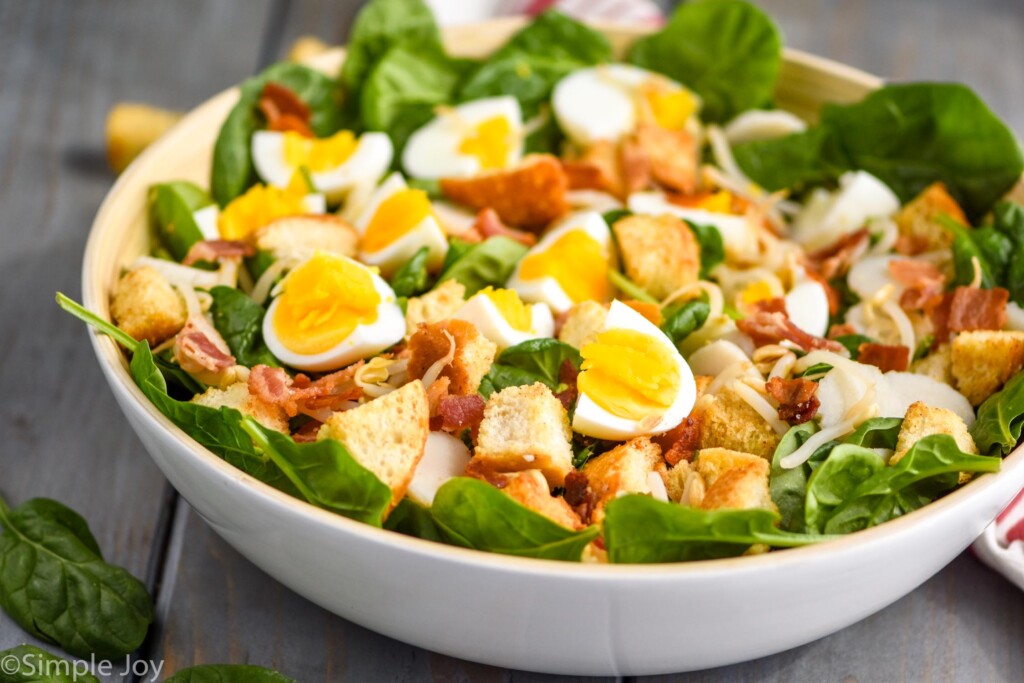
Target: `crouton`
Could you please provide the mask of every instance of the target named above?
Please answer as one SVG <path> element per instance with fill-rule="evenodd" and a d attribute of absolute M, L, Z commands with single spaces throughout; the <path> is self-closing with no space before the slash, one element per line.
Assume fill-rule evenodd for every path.
<path fill-rule="evenodd" d="M 536 469 L 529 469 L 511 476 L 502 491 L 524 506 L 550 519 L 559 525 L 575 530 L 583 527 L 579 517 L 569 504 L 560 496 L 552 496 L 546 479 L 541 471 Z"/>
<path fill-rule="evenodd" d="M 456 395 L 476 394 L 482 377 L 491 369 L 498 347 L 481 334 L 473 324 L 462 320 L 450 319 L 439 322 L 421 324 L 409 340 L 409 355 L 408 371 L 411 378 L 422 379 L 427 370 L 436 362 L 449 354 L 454 342 L 454 359 L 444 367 L 439 376 L 450 379 L 449 393 Z"/>
<path fill-rule="evenodd" d="M 563 166 L 568 176 L 570 189 L 593 189 L 610 194 L 621 200 L 625 200 L 632 193 L 646 188 L 651 182 L 650 158 L 633 139 L 628 139 L 618 146 L 607 140 L 598 140 L 587 148 L 579 158 L 564 162 Z"/>
<path fill-rule="evenodd" d="M 539 469 L 552 487 L 564 485 L 565 477 L 572 469 L 571 431 L 566 411 L 548 387 L 540 383 L 530 385 L 509 387 L 493 394 L 488 398 L 478 433 L 474 457 L 470 467 L 479 470 L 489 470 L 495 472 L 515 472 L 530 469 Z"/>
<path fill-rule="evenodd" d="M 951 248 L 953 235 L 938 222 L 939 216 L 945 214 L 964 226 L 969 228 L 969 223 L 963 211 L 942 182 L 935 182 L 903 207 L 894 217 L 899 233 L 896 249 L 902 254 L 914 254 Z"/>
<path fill-rule="evenodd" d="M 465 287 L 460 283 L 454 280 L 447 280 L 435 288 L 419 297 L 408 298 L 406 309 L 406 318 L 407 336 L 411 336 L 421 323 L 434 323 L 450 318 L 465 302 Z"/>
<path fill-rule="evenodd" d="M 700 445 L 702 449 L 719 447 L 756 455 L 770 460 L 781 438 L 766 420 L 734 391 L 730 389 L 726 389 L 715 395 L 706 395 L 701 398 L 702 406 L 700 413 L 702 421 Z"/>
<path fill-rule="evenodd" d="M 703 509 L 741 509 L 760 508 L 772 510 L 777 509 L 771 498 L 769 487 L 769 477 L 770 467 L 768 461 L 756 455 L 719 448 L 701 450 L 697 455 L 694 466 L 696 470 L 702 477 L 708 487 L 699 506 Z"/>
<path fill-rule="evenodd" d="M 266 428 L 288 434 L 289 430 L 288 416 L 283 407 L 266 403 L 251 394 L 248 387 L 248 382 L 240 381 L 229 385 L 225 388 L 209 387 L 204 393 L 197 395 L 191 399 L 192 403 L 214 408 L 226 407 L 235 409 L 246 415 L 250 416 Z"/>
<path fill-rule="evenodd" d="M 115 173 L 120 173 L 147 147 L 161 136 L 182 118 L 183 113 L 156 108 L 149 105 L 132 103 L 119 103 L 112 108 L 108 114 L 106 122 L 106 140 L 108 164 Z"/>
<path fill-rule="evenodd" d="M 413 381 L 398 389 L 350 410 L 334 413 L 320 429 L 317 440 L 332 438 L 342 442 L 356 461 L 374 474 L 392 490 L 392 498 L 387 513 L 401 501 L 424 454 L 429 430 L 429 415 L 426 393 L 421 382 Z"/>
<path fill-rule="evenodd" d="M 286 59 L 293 62 L 304 62 L 330 49 L 330 46 L 322 41 L 318 37 L 311 35 L 300 35 L 292 44 L 288 51 Z"/>
<path fill-rule="evenodd" d="M 700 262 L 700 246 L 693 234 L 682 221 L 673 216 L 666 214 L 656 217 L 641 215 L 631 215 L 615 222 L 613 228 L 627 276 L 657 299 L 663 299 L 681 287 L 699 280 Z"/>
<path fill-rule="evenodd" d="M 661 448 L 647 437 L 637 437 L 589 460 L 582 470 L 587 477 L 590 487 L 590 497 L 591 523 L 599 523 L 603 518 L 605 505 L 619 496 L 628 493 L 649 493 L 651 489 L 649 475 L 654 473 L 663 478 L 667 473 L 664 461 L 661 457 Z"/>
<path fill-rule="evenodd" d="M 256 234 L 256 246 L 262 251 L 268 252 L 276 259 L 288 258 L 300 260 L 310 257 L 317 249 L 348 257 L 354 257 L 358 246 L 358 234 L 354 227 L 339 217 L 331 214 L 323 215 L 293 216 L 280 218 L 258 230 Z"/>
<path fill-rule="evenodd" d="M 955 337 L 951 346 L 951 371 L 956 387 L 975 407 L 1001 388 L 1003 384 L 1024 367 L 1024 332 L 1014 331 L 982 331 L 962 332 Z"/>
<path fill-rule="evenodd" d="M 936 434 L 945 434 L 953 437 L 959 449 L 967 453 L 978 454 L 978 449 L 964 421 L 955 413 L 947 409 L 929 406 L 919 400 L 909 406 L 898 434 L 896 448 L 890 459 L 889 465 L 898 463 L 915 443 L 922 438 Z"/>
<path fill-rule="evenodd" d="M 694 469 L 703 477 L 709 486 L 713 485 L 721 475 L 729 470 L 741 468 L 751 465 L 764 468 L 764 473 L 768 472 L 770 467 L 768 461 L 761 457 L 750 453 L 733 450 L 726 448 L 714 447 L 716 448 L 702 448 L 697 454 L 693 464 Z"/>
<path fill-rule="evenodd" d="M 630 139 L 648 160 L 651 175 L 657 183 L 669 189 L 685 194 L 691 194 L 696 191 L 698 183 L 698 155 L 699 147 L 693 135 L 683 130 L 668 130 L 650 122 L 641 122 Z"/>
<path fill-rule="evenodd" d="M 149 266 L 142 266 L 124 274 L 115 287 L 110 304 L 111 315 L 116 325 L 135 339 L 148 341 L 151 346 L 155 346 L 176 334 L 185 324 L 187 315 L 186 306 L 180 295 L 160 272 Z"/>
<path fill-rule="evenodd" d="M 910 369 L 913 373 L 924 375 L 941 382 L 952 385 L 954 381 L 951 372 L 952 357 L 950 344 L 946 343 L 941 345 L 922 359 L 913 362 Z"/>
<path fill-rule="evenodd" d="M 608 314 L 608 310 L 604 305 L 592 300 L 587 300 L 575 305 L 567 312 L 566 317 L 558 336 L 559 340 L 578 349 L 593 340 L 602 329 Z"/>
<path fill-rule="evenodd" d="M 466 179 L 458 178 L 442 178 L 440 184 L 443 194 L 454 201 L 478 210 L 493 208 L 505 224 L 537 231 L 569 210 L 566 195 L 568 188 L 568 179 L 558 159 L 550 155 L 530 155 L 515 169 L 490 172 Z"/>
<path fill-rule="evenodd" d="M 688 461 L 682 460 L 667 471 L 665 478 L 666 490 L 671 501 L 679 503 L 683 498 L 688 482 L 695 475 L 699 477 L 693 469 Z"/>

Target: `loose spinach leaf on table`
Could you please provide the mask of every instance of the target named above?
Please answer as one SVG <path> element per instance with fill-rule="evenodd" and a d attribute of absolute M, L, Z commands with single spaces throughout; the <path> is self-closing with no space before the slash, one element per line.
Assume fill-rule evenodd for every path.
<path fill-rule="evenodd" d="M 526 255 L 527 247 L 507 237 L 496 236 L 475 244 L 467 245 L 459 245 L 453 242 L 452 249 L 456 250 L 453 255 L 451 249 L 437 284 L 450 280 L 460 282 L 466 288 L 465 297 L 469 297 L 488 286 L 503 287 L 518 263 Z"/>
<path fill-rule="evenodd" d="M 0 651 L 0 683 L 100 683 L 98 679 L 89 673 L 89 663 L 84 661 L 72 661 L 64 659 L 32 645 L 24 644 L 11 649 Z"/>
<path fill-rule="evenodd" d="M 663 309 L 662 314 L 663 319 L 660 328 L 677 346 L 689 335 L 702 327 L 710 314 L 710 307 L 707 302 L 700 300 L 693 300 L 684 302 L 671 304 Z"/>
<path fill-rule="evenodd" d="M 262 335 L 263 320 L 266 313 L 265 309 L 239 290 L 231 287 L 218 286 L 213 288 L 209 292 L 213 300 L 210 312 L 215 327 L 224 339 L 233 354 L 239 363 L 248 367 L 260 364 L 276 367 L 280 364 L 264 343 Z"/>
<path fill-rule="evenodd" d="M 526 341 L 506 349 L 497 357 L 491 368 L 481 381 L 479 392 L 486 398 L 492 393 L 511 386 L 519 386 L 541 382 L 555 392 L 563 390 L 560 379 L 560 373 L 564 362 L 569 361 L 578 370 L 582 362 L 582 357 L 577 349 L 565 343 L 552 338 L 540 338 Z"/>
<path fill-rule="evenodd" d="M 584 549 L 598 534 L 598 528 L 593 526 L 577 531 L 565 528 L 542 515 L 520 504 L 491 485 L 475 479 L 460 477 L 447 481 L 437 492 L 431 510 L 435 522 L 449 543 L 485 551 L 511 555 L 578 562 Z"/>
<path fill-rule="evenodd" d="M 392 278 L 391 285 L 396 297 L 411 297 L 420 295 L 430 288 L 430 277 L 427 265 L 429 254 L 429 247 L 422 247 L 405 263 L 399 269 Z"/>
<path fill-rule="evenodd" d="M 185 669 L 166 679 L 165 683 L 296 683 L 296 681 L 270 669 L 251 665 L 202 665 Z"/>
<path fill-rule="evenodd" d="M 662 31 L 637 40 L 629 52 L 628 62 L 667 75 L 689 87 L 703 98 L 703 116 L 707 121 L 724 122 L 749 109 L 770 104 L 781 63 L 782 41 L 780 33 L 770 18 L 753 4 L 742 0 L 702 0 L 680 4 Z"/>
<path fill-rule="evenodd" d="M 144 585 L 125 570 L 105 562 L 85 520 L 72 510 L 53 500 L 35 498 L 11 510 L 0 498 L 0 607 L 25 630 L 36 637 L 58 645 L 71 654 L 81 657 L 95 656 L 105 659 L 121 657 L 135 650 L 144 640 L 153 617 L 152 603 Z"/>
<path fill-rule="evenodd" d="M 147 198 L 148 217 L 151 229 L 173 259 L 182 262 L 193 244 L 204 239 L 203 235 L 193 217 L 194 212 L 213 203 L 212 199 L 206 191 L 193 183 L 185 181 L 175 181 L 151 185 L 148 191 Z"/>
<path fill-rule="evenodd" d="M 1024 426 L 1024 372 L 1019 372 L 1006 383 L 1002 389 L 989 397 L 978 407 L 976 420 L 969 429 L 980 451 L 992 455 L 1007 455 L 1018 445 Z"/>
<path fill-rule="evenodd" d="M 775 525 L 780 515 L 765 509 L 723 510 L 702 510 L 656 500 L 646 495 L 628 495 L 611 501 L 605 508 L 604 539 L 610 563 L 660 563 L 712 559 L 740 555 L 752 545 L 762 543 L 778 547 L 794 547 L 829 540 L 827 536 L 792 533 L 780 530 Z"/>

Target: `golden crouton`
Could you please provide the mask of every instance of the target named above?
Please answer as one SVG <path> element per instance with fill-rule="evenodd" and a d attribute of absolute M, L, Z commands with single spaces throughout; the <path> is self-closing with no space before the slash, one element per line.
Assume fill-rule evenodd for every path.
<path fill-rule="evenodd" d="M 651 490 L 649 476 L 652 472 L 663 478 L 667 474 L 665 463 L 661 456 L 661 448 L 647 437 L 637 437 L 589 460 L 582 470 L 587 477 L 592 497 L 590 501 L 591 523 L 599 523 L 603 517 L 605 505 L 620 495 L 628 493 L 647 493 Z"/>
<path fill-rule="evenodd" d="M 572 469 L 571 431 L 566 411 L 548 387 L 540 383 L 531 385 L 509 387 L 493 394 L 488 398 L 478 433 L 474 457 L 470 467 L 478 470 L 498 472 L 515 472 L 530 469 L 539 469 L 552 487 L 563 486 L 566 476 Z"/>
<path fill-rule="evenodd" d="M 947 249 L 952 245 L 953 235 L 938 222 L 938 217 L 944 214 L 968 228 L 969 223 L 961 208 L 942 182 L 935 182 L 902 208 L 894 217 L 899 233 L 897 249 L 900 253 L 911 254 Z"/>
<path fill-rule="evenodd" d="M 698 280 L 700 268 L 700 246 L 693 234 L 682 221 L 673 216 L 666 214 L 657 217 L 638 215 L 629 216 L 616 221 L 613 228 L 627 276 L 657 299 L 663 299 L 681 287 Z"/>
<path fill-rule="evenodd" d="M 733 390 L 725 389 L 715 395 L 703 396 L 701 400 L 703 406 L 700 412 L 702 419 L 700 446 L 704 449 L 719 447 L 756 455 L 770 460 L 781 438 L 766 420 Z"/>
<path fill-rule="evenodd" d="M 604 305 L 592 300 L 586 300 L 570 308 L 558 336 L 559 340 L 578 349 L 593 340 L 602 329 L 608 314 L 608 310 Z"/>
<path fill-rule="evenodd" d="M 953 379 L 951 372 L 952 357 L 950 344 L 944 343 L 925 357 L 911 364 L 910 371 L 919 374 L 924 375 L 941 382 L 952 385 Z"/>
<path fill-rule="evenodd" d="M 569 504 L 560 496 L 556 497 L 551 495 L 548 483 L 541 471 L 536 469 L 530 469 L 511 476 L 502 491 L 524 506 L 547 517 L 559 525 L 575 530 L 583 526 L 579 517 Z"/>
<path fill-rule="evenodd" d="M 406 312 L 406 320 L 407 336 L 412 336 L 421 323 L 434 323 L 450 318 L 465 302 L 465 287 L 460 283 L 454 280 L 446 280 L 434 289 L 418 297 L 412 297 L 407 301 Z"/>
<path fill-rule="evenodd" d="M 427 370 L 436 362 L 449 354 L 454 343 L 454 359 L 445 366 L 439 375 L 450 380 L 449 393 L 456 395 L 467 395 L 476 393 L 482 378 L 491 369 L 497 349 L 496 345 L 481 334 L 473 324 L 459 319 L 448 319 L 440 322 L 421 324 L 409 340 L 409 355 L 408 371 L 411 378 L 422 379 Z"/>
<path fill-rule="evenodd" d="M 770 467 L 768 461 L 756 455 L 718 448 L 700 450 L 695 460 L 695 469 L 704 479 L 707 489 L 700 504 L 701 509 L 738 509 L 761 508 L 772 510 L 777 509 L 771 498 L 769 487 L 769 475 Z"/>
<path fill-rule="evenodd" d="M 117 326 L 135 339 L 148 341 L 151 346 L 155 346 L 176 334 L 185 324 L 187 315 L 186 306 L 180 295 L 160 272 L 149 266 L 142 266 L 124 274 L 114 289 L 110 306 L 112 318 Z"/>
<path fill-rule="evenodd" d="M 265 427 L 287 434 L 289 433 L 288 417 L 283 407 L 266 403 L 260 400 L 249 392 L 248 383 L 239 381 L 224 388 L 208 387 L 205 392 L 194 397 L 191 402 L 213 408 L 227 407 L 236 409 L 243 414 L 251 417 Z"/>
<path fill-rule="evenodd" d="M 487 208 L 493 208 L 503 223 L 517 227 L 538 230 L 567 212 L 569 207 L 566 198 L 568 179 L 558 159 L 550 155 L 532 155 L 525 158 L 517 168 L 510 170 L 501 170 L 482 174 L 472 178 L 445 178 L 440 181 L 441 190 L 445 196 L 458 203 L 480 210 Z"/>
<path fill-rule="evenodd" d="M 354 227 L 336 215 L 326 214 L 322 215 L 294 216 L 279 218 L 256 232 L 256 244 L 259 250 L 268 252 L 276 259 L 288 258 L 301 260 L 312 256 L 315 251 L 319 250 L 349 257 L 355 257 L 358 244 L 358 234 Z"/>
<path fill-rule="evenodd" d="M 959 449 L 965 453 L 979 454 L 976 445 L 963 420 L 955 413 L 947 409 L 927 406 L 924 402 L 919 401 L 910 405 L 906 413 L 897 438 L 896 448 L 890 459 L 890 465 L 898 463 L 915 443 L 922 438 L 936 434 L 945 434 L 953 437 Z"/>
<path fill-rule="evenodd" d="M 632 141 L 647 158 L 651 174 L 657 183 L 669 189 L 685 194 L 691 194 L 697 190 L 697 179 L 699 146 L 693 135 L 683 130 L 668 130 L 650 122 L 641 122 L 632 137 Z"/>
<path fill-rule="evenodd" d="M 159 138 L 183 116 L 182 112 L 164 110 L 144 104 L 128 103 L 119 103 L 112 108 L 108 114 L 106 124 L 107 161 L 114 173 L 120 173 L 147 147 Z"/>
<path fill-rule="evenodd" d="M 1024 367 L 1024 332 L 1014 331 L 983 331 L 961 332 L 952 341 L 951 371 L 956 387 L 975 407 L 1001 388 L 1003 384 Z"/>
<path fill-rule="evenodd" d="M 325 43 L 315 36 L 311 35 L 301 35 L 294 41 L 287 54 L 286 60 L 294 62 L 304 62 L 330 49 L 330 46 Z"/>
<path fill-rule="evenodd" d="M 392 498 L 387 513 L 402 500 L 425 450 L 429 429 L 429 414 L 426 393 L 421 382 L 413 381 L 398 389 L 350 410 L 334 413 L 320 429 L 317 440 L 331 438 L 342 442 L 356 461 L 374 474 L 392 490 Z"/>
<path fill-rule="evenodd" d="M 667 471 L 665 479 L 666 489 L 670 500 L 674 502 L 680 502 L 684 495 L 688 482 L 692 479 L 694 475 L 699 476 L 693 469 L 688 461 L 682 460 Z"/>

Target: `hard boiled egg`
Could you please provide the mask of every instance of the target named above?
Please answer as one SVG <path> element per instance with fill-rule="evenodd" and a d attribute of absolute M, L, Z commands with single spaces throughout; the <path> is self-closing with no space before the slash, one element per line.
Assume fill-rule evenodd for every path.
<path fill-rule="evenodd" d="M 394 293 L 385 281 L 369 268 L 344 256 L 317 251 L 311 258 L 293 269 L 277 287 L 279 292 L 264 317 L 263 336 L 271 352 L 288 366 L 307 371 L 327 371 L 337 369 L 381 352 L 402 339 L 406 328 L 403 312 L 396 302 Z"/>
<path fill-rule="evenodd" d="M 777 109 L 775 110 L 749 110 L 738 115 L 725 126 L 724 133 L 729 143 L 735 145 L 740 143 L 774 138 L 805 131 L 807 127 L 804 121 L 792 113 Z"/>
<path fill-rule="evenodd" d="M 435 270 L 441 266 L 448 249 L 447 238 L 436 217 L 427 193 L 422 190 L 409 188 L 399 173 L 393 173 L 380 185 L 370 198 L 355 224 L 362 237 L 360 246 L 359 259 L 370 265 L 377 266 L 387 278 L 424 246 L 428 248 L 428 269 Z"/>
<path fill-rule="evenodd" d="M 662 192 L 640 192 L 632 194 L 628 199 L 628 209 L 634 213 L 652 215 L 670 214 L 691 222 L 715 227 L 721 235 L 727 255 L 733 260 L 751 261 L 757 258 L 758 250 L 756 227 L 744 216 L 731 213 L 732 199 L 729 192 L 715 192 L 705 200 L 690 206 L 683 206 L 669 201 Z"/>
<path fill-rule="evenodd" d="M 864 171 L 852 171 L 843 174 L 839 180 L 839 187 L 834 193 L 820 188 L 811 193 L 810 198 L 795 219 L 792 228 L 793 238 L 810 251 L 833 243 L 840 238 L 863 227 L 869 219 L 890 216 L 900 208 L 899 199 L 887 185 L 874 176 Z"/>
<path fill-rule="evenodd" d="M 343 130 L 328 138 L 309 138 L 293 131 L 282 132 L 263 130 L 253 134 L 251 147 L 253 163 L 259 176 L 268 184 L 283 188 L 289 185 L 296 174 L 306 169 L 316 189 L 332 196 L 342 194 L 360 182 L 377 183 L 390 166 L 393 154 L 393 146 L 387 134 L 379 132 L 364 133 L 357 138 L 351 131 Z"/>
<path fill-rule="evenodd" d="M 665 334 L 649 321 L 624 303 L 616 300 L 612 302 L 602 331 L 580 350 L 584 361 L 577 382 L 579 397 L 573 416 L 572 427 L 576 432 L 601 439 L 624 440 L 640 435 L 663 433 L 678 425 L 692 409 L 696 399 L 696 386 L 691 369 Z"/>
<path fill-rule="evenodd" d="M 441 112 L 438 116 L 416 131 L 409 139 L 402 156 L 402 165 L 409 175 L 417 178 L 432 179 L 447 177 L 471 177 L 481 172 L 506 168 L 517 164 L 523 153 L 523 129 L 521 109 L 517 100 L 509 95 L 472 101 Z"/>
<path fill-rule="evenodd" d="M 545 234 L 518 264 L 506 286 L 517 291 L 524 301 L 544 303 L 557 313 L 563 313 L 577 303 L 589 300 L 604 302 L 611 300 L 613 288 L 607 274 L 613 263 L 611 233 L 601 214 L 594 212 L 581 212 L 569 216 Z"/>
<path fill-rule="evenodd" d="M 650 120 L 669 130 L 680 130 L 692 125 L 700 106 L 699 98 L 680 84 L 659 74 L 638 67 L 622 64 L 611 64 L 576 70 L 557 83 L 552 93 L 552 108 L 559 125 L 574 144 L 588 146 L 600 140 L 617 141 L 634 130 L 638 121 L 644 119 Z"/>
<path fill-rule="evenodd" d="M 193 213 L 193 218 L 206 239 L 248 240 L 261 228 L 280 218 L 291 216 L 324 214 L 327 208 L 324 195 L 308 193 L 306 188 L 294 185 L 284 189 L 257 184 L 231 202 L 222 211 L 215 205 L 208 206 Z"/>
<path fill-rule="evenodd" d="M 423 456 L 417 466 L 412 480 L 405 494 L 414 501 L 426 507 L 431 506 L 437 492 L 442 485 L 452 478 L 463 476 L 471 457 L 470 451 L 462 440 L 444 432 L 429 432 Z"/>
<path fill-rule="evenodd" d="M 515 290 L 486 287 L 473 296 L 454 313 L 452 317 L 470 322 L 487 338 L 502 349 L 536 338 L 554 336 L 554 321 L 550 308 L 542 303 L 525 305 Z"/>
<path fill-rule="evenodd" d="M 829 319 L 829 302 L 827 293 L 821 284 L 811 279 L 806 279 L 792 287 L 784 298 L 786 313 L 794 325 L 809 334 L 818 337 L 824 337 L 828 331 Z"/>

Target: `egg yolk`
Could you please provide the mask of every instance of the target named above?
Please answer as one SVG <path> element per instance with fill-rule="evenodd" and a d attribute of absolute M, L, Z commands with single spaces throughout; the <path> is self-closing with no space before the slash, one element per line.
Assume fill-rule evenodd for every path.
<path fill-rule="evenodd" d="M 283 132 L 283 155 L 286 163 L 292 168 L 298 168 L 304 166 L 312 172 L 320 172 L 336 168 L 344 163 L 356 151 L 357 141 L 352 131 L 343 130 L 328 138 L 315 139 L 306 137 L 294 131 Z"/>
<path fill-rule="evenodd" d="M 286 278 L 274 312 L 273 327 L 282 345 L 294 353 L 308 355 L 322 353 L 335 347 L 349 337 L 358 326 L 376 322 L 381 299 L 368 269 L 346 258 L 318 251 L 314 256 L 291 272 Z"/>
<path fill-rule="evenodd" d="M 572 301 L 578 303 L 586 300 L 609 301 L 612 291 L 607 274 L 609 261 L 601 244 L 583 230 L 570 230 L 558 238 L 547 248 L 541 252 L 528 254 L 522 261 L 519 274 L 523 280 L 533 280 L 548 277 L 553 278 Z"/>
<path fill-rule="evenodd" d="M 693 95 L 685 90 L 668 90 L 662 87 L 652 86 L 641 87 L 641 94 L 654 120 L 660 127 L 670 130 L 680 130 L 684 128 L 687 122 L 696 112 L 697 102 Z"/>
<path fill-rule="evenodd" d="M 772 299 L 774 295 L 772 288 L 769 282 L 762 280 L 749 285 L 742 290 L 740 296 L 740 301 L 743 306 L 748 307 L 756 303 Z"/>
<path fill-rule="evenodd" d="M 583 346 L 581 353 L 583 358 L 582 371 L 577 380 L 579 391 L 611 414 L 625 419 L 638 420 L 660 416 L 666 412 L 678 395 L 680 384 L 678 361 L 665 345 L 640 332 L 626 329 L 611 329 L 598 334 L 594 341 Z"/>
<path fill-rule="evenodd" d="M 495 289 L 489 286 L 482 290 L 477 294 L 487 297 L 494 305 L 501 315 L 513 329 L 524 332 L 530 332 L 532 320 L 530 309 L 524 304 L 515 290 L 503 289 Z"/>
<path fill-rule="evenodd" d="M 408 188 L 396 192 L 381 202 L 368 225 L 362 241 L 362 249 L 368 252 L 376 252 L 391 244 L 414 228 L 432 214 L 432 207 L 426 191 Z"/>
<path fill-rule="evenodd" d="M 251 237 L 257 230 L 282 217 L 308 213 L 302 199 L 308 191 L 293 182 L 287 190 L 271 186 L 255 185 L 244 194 L 231 202 L 220 212 L 217 223 L 220 236 L 228 240 L 245 240 Z"/>
<path fill-rule="evenodd" d="M 511 125 L 505 116 L 496 116 L 485 120 L 475 126 L 472 133 L 463 139 L 458 148 L 459 153 L 470 155 L 476 158 L 484 170 L 491 170 L 504 167 L 513 143 L 514 143 Z"/>
<path fill-rule="evenodd" d="M 721 190 L 722 191 L 700 193 L 691 195 L 671 195 L 670 200 L 674 205 L 690 208 L 696 208 L 715 213 L 733 213 L 734 196 L 729 191 Z"/>

